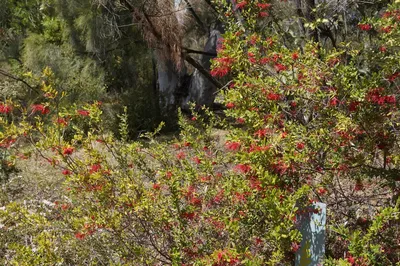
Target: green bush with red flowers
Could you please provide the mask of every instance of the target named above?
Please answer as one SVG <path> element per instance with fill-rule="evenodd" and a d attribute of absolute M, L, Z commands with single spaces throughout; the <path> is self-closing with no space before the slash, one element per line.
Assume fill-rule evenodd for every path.
<path fill-rule="evenodd" d="M 399 127 L 398 92 L 399 3 L 388 6 L 382 17 L 369 19 L 359 25 L 360 35 L 368 45 L 361 43 L 344 43 L 335 48 L 326 48 L 310 41 L 301 48 L 284 46 L 283 36 L 263 24 L 275 5 L 265 1 L 241 1 L 235 6 L 229 1 L 216 1 L 227 26 L 211 75 L 229 79 L 223 98 L 227 108 L 225 118 L 218 117 L 206 108 L 193 113 L 192 120 L 180 115 L 180 136 L 167 142 L 158 136 L 161 128 L 135 142 L 128 140 L 128 123 L 126 114 L 122 114 L 118 139 L 104 128 L 101 102 L 95 102 L 80 106 L 69 106 L 63 102 L 64 95 L 53 88 L 51 69 L 45 69 L 39 80 L 43 94 L 42 101 L 30 106 L 7 100 L 0 103 L 0 148 L 9 154 L 4 160 L 10 165 L 35 154 L 39 160 L 58 171 L 65 179 L 56 200 L 36 202 L 8 201 L 0 210 L 0 263 L 7 265 L 291 265 L 301 239 L 297 219 L 314 200 L 328 203 L 326 265 L 389 265 L 399 261 L 399 162 L 398 131 Z"/>

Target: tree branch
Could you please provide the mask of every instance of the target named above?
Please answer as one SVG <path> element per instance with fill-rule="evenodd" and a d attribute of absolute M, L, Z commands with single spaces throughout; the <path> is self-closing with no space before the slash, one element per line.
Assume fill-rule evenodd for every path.
<path fill-rule="evenodd" d="M 187 5 L 189 11 L 192 15 L 203 32 L 206 33 L 208 32 L 207 29 L 204 24 L 194 10 L 190 2 L 188 1 L 190 0 L 184 0 L 184 1 Z"/>
<path fill-rule="evenodd" d="M 204 55 L 216 57 L 218 55 L 215 53 L 213 53 L 201 51 L 190 49 L 191 48 L 182 47 L 183 51 L 184 49 L 186 53 L 191 53 Z"/>
<path fill-rule="evenodd" d="M 194 67 L 202 74 L 213 84 L 218 88 L 222 88 L 223 86 L 220 82 L 213 77 L 203 66 L 191 57 L 190 56 L 186 54 L 185 57 L 185 61 L 192 65 Z"/>
<path fill-rule="evenodd" d="M 24 80 L 16 76 L 9 73 L 2 69 L 0 69 L 0 75 L 2 75 L 6 77 L 10 78 L 16 81 L 22 82 L 24 84 L 30 89 L 38 93 L 40 92 L 34 87 L 29 84 Z"/>

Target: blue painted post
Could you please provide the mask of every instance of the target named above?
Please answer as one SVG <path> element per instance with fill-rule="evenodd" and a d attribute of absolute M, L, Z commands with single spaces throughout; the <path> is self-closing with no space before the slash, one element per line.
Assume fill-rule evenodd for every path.
<path fill-rule="evenodd" d="M 296 266 L 317 266 L 322 265 L 325 253 L 325 236 L 326 214 L 326 204 L 322 203 L 315 203 L 299 214 L 297 218 L 299 222 L 299 230 L 303 237 L 299 249 L 296 253 Z"/>

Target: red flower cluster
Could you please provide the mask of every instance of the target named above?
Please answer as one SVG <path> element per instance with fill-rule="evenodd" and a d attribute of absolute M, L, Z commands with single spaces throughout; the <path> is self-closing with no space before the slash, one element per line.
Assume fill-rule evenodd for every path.
<path fill-rule="evenodd" d="M 68 124 L 68 122 L 66 118 L 61 118 L 61 117 L 57 119 L 56 123 L 63 126 L 67 126 Z"/>
<path fill-rule="evenodd" d="M 341 102 L 336 98 L 338 97 L 332 97 L 334 98 L 330 99 L 329 104 L 331 106 L 336 106 Z"/>
<path fill-rule="evenodd" d="M 382 26 L 381 31 L 385 33 L 390 33 L 392 31 L 393 27 L 391 26 L 385 26 L 387 27 L 383 27 Z"/>
<path fill-rule="evenodd" d="M 74 149 L 73 147 L 67 147 L 63 148 L 62 154 L 65 155 L 71 155 L 73 153 Z"/>
<path fill-rule="evenodd" d="M 278 63 L 274 65 L 275 70 L 279 73 L 279 72 L 287 70 L 287 67 L 281 64 Z"/>
<path fill-rule="evenodd" d="M 201 159 L 197 156 L 196 156 L 192 158 L 192 161 L 197 164 L 200 164 L 201 163 Z"/>
<path fill-rule="evenodd" d="M 266 9 L 271 7 L 271 4 L 267 3 L 258 3 L 257 6 L 261 9 Z"/>
<path fill-rule="evenodd" d="M 319 188 L 318 188 L 317 192 L 319 195 L 323 195 L 327 193 L 328 192 L 325 188 L 321 187 Z"/>
<path fill-rule="evenodd" d="M 400 76 L 400 72 L 397 72 L 393 74 L 388 77 L 388 80 L 391 82 L 393 82 Z"/>
<path fill-rule="evenodd" d="M 300 248 L 300 244 L 296 242 L 292 242 L 291 244 L 291 248 L 292 252 L 297 252 Z"/>
<path fill-rule="evenodd" d="M 41 104 L 36 104 L 31 106 L 32 113 L 40 112 L 40 113 L 44 115 L 49 113 L 50 111 L 49 107 L 47 106 L 45 106 Z"/>
<path fill-rule="evenodd" d="M 12 144 L 16 142 L 16 139 L 8 138 L 4 139 L 0 142 L 0 147 L 3 148 L 7 148 L 11 147 Z"/>
<path fill-rule="evenodd" d="M 71 171 L 67 169 L 64 169 L 62 172 L 63 175 L 70 175 L 71 173 Z"/>
<path fill-rule="evenodd" d="M 75 233 L 75 237 L 80 240 L 83 240 L 86 236 L 86 234 L 85 233 L 77 232 L 79 233 Z"/>
<path fill-rule="evenodd" d="M 213 70 L 211 70 L 210 74 L 215 77 L 222 77 L 227 75 L 231 69 L 231 66 L 234 61 L 234 59 L 227 57 L 222 57 L 220 58 L 213 59 L 218 63 L 216 67 L 213 68 Z"/>
<path fill-rule="evenodd" d="M 90 112 L 86 110 L 77 110 L 77 113 L 82 116 L 89 116 L 90 114 Z"/>
<path fill-rule="evenodd" d="M 262 146 L 257 146 L 259 145 L 252 144 L 249 149 L 248 152 L 248 153 L 257 152 L 261 152 L 269 150 L 271 147 L 270 145 Z"/>
<path fill-rule="evenodd" d="M 243 9 L 247 4 L 247 2 L 246 1 L 242 1 L 238 3 L 237 2 L 236 8 L 239 9 Z"/>
<path fill-rule="evenodd" d="M 100 164 L 93 164 L 90 168 L 89 173 L 92 174 L 97 172 L 102 168 Z"/>
<path fill-rule="evenodd" d="M 226 108 L 231 109 L 235 107 L 235 104 L 231 102 L 230 102 L 226 104 Z"/>
<path fill-rule="evenodd" d="M 235 166 L 234 169 L 237 172 L 246 174 L 247 173 L 251 170 L 251 167 L 249 165 L 245 164 L 239 164 Z"/>
<path fill-rule="evenodd" d="M 351 112 L 355 112 L 360 104 L 360 102 L 356 101 L 352 101 L 351 103 L 350 101 L 349 107 L 349 111 Z"/>
<path fill-rule="evenodd" d="M 230 142 L 226 142 L 225 147 L 226 145 L 226 148 L 232 151 L 236 151 L 240 149 L 241 144 L 238 142 L 232 142 L 228 141 Z"/>
<path fill-rule="evenodd" d="M 282 161 L 278 161 L 278 162 L 271 164 L 271 167 L 273 171 L 274 172 L 279 175 L 282 175 L 286 173 L 289 167 L 287 164 Z"/>
<path fill-rule="evenodd" d="M 160 190 L 161 186 L 160 184 L 156 183 L 154 183 L 152 187 L 153 187 L 154 190 Z"/>
<path fill-rule="evenodd" d="M 303 149 L 305 146 L 305 144 L 301 142 L 298 142 L 300 143 L 296 143 L 298 144 L 296 145 L 299 150 Z"/>
<path fill-rule="evenodd" d="M 396 99 L 394 95 L 382 95 L 384 88 L 377 88 L 373 89 L 367 94 L 366 99 L 369 102 L 374 103 L 379 105 L 388 104 L 395 105 L 396 103 Z"/>
<path fill-rule="evenodd" d="M 182 151 L 180 151 L 176 156 L 177 159 L 180 160 L 185 158 L 186 156 L 184 152 Z"/>
<path fill-rule="evenodd" d="M 363 31 L 368 31 L 372 29 L 372 26 L 369 24 L 358 24 L 359 29 Z"/>
<path fill-rule="evenodd" d="M 274 92 L 269 92 L 267 95 L 267 99 L 272 101 L 276 101 L 280 100 L 281 97 L 280 94 L 272 93 Z"/>
<path fill-rule="evenodd" d="M 13 108 L 12 107 L 12 106 L 6 104 L 0 103 L 0 113 L 7 114 L 11 112 Z"/>

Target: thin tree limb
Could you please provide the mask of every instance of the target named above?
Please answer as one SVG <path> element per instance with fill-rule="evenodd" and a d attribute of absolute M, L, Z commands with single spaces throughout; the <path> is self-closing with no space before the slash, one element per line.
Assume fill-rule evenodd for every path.
<path fill-rule="evenodd" d="M 202 74 L 213 84 L 218 88 L 220 88 L 224 86 L 217 80 L 199 63 L 191 57 L 190 56 L 186 54 L 185 57 L 185 61 L 187 62 L 197 69 Z"/>
<path fill-rule="evenodd" d="M 10 78 L 16 81 L 22 82 L 24 84 L 30 89 L 38 93 L 40 92 L 34 87 L 29 84 L 24 80 L 14 75 L 9 73 L 2 69 L 0 69 L 0 75 L 2 75 L 6 77 Z"/>
<path fill-rule="evenodd" d="M 191 53 L 204 55 L 216 57 L 217 55 L 217 53 L 213 53 L 201 51 L 195 50 L 189 48 L 183 47 L 183 51 L 184 49 L 186 53 Z"/>
<path fill-rule="evenodd" d="M 184 1 L 187 5 L 187 7 L 189 11 L 192 15 L 201 29 L 204 33 L 207 33 L 208 31 L 204 24 L 193 8 L 190 2 L 188 1 L 190 0 L 184 0 Z"/>

